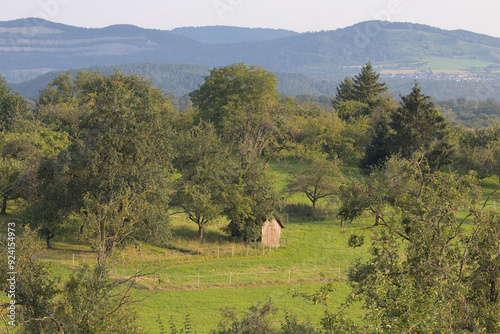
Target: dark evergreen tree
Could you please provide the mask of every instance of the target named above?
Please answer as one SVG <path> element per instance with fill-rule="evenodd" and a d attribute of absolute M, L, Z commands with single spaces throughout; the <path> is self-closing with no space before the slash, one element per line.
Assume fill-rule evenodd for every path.
<path fill-rule="evenodd" d="M 396 111 L 391 113 L 391 119 L 389 124 L 392 131 L 390 135 L 390 141 L 388 144 L 392 147 L 393 153 L 397 153 L 406 158 L 410 158 L 415 152 L 419 152 L 421 157 L 425 157 L 433 168 L 448 163 L 452 153 L 452 146 L 449 140 L 449 126 L 441 113 L 436 109 L 429 96 L 422 94 L 419 86 L 416 81 L 410 94 L 406 96 L 401 96 L 400 106 Z"/>
<path fill-rule="evenodd" d="M 354 89 L 353 80 L 350 78 L 346 76 L 342 82 L 336 87 L 336 95 L 334 99 L 332 100 L 332 104 L 334 108 L 337 108 L 340 103 L 342 102 L 354 100 Z"/>
<path fill-rule="evenodd" d="M 381 166 L 393 152 L 391 149 L 389 136 L 390 132 L 390 128 L 388 122 L 387 117 L 383 116 L 377 120 L 373 128 L 372 139 L 370 143 L 367 147 L 364 157 L 361 159 L 360 164 L 363 169 L 368 173 L 372 168 Z"/>
<path fill-rule="evenodd" d="M 434 106 L 429 97 L 421 93 L 421 89 L 416 82 L 411 93 L 406 96 L 401 96 L 400 106 L 387 116 L 381 116 L 374 128 L 372 140 L 361 163 L 362 168 L 369 169 L 374 166 L 379 166 L 392 155 L 397 154 L 404 158 L 411 159 L 416 153 L 419 159 L 425 158 L 433 169 L 450 162 L 453 149 L 449 134 L 449 126 L 443 116 Z"/>
<path fill-rule="evenodd" d="M 355 76 L 352 81 L 353 85 L 352 90 L 353 99 L 359 102 L 365 103 L 371 106 L 375 105 L 380 99 L 381 95 L 387 91 L 388 89 L 385 82 L 380 84 L 379 80 L 380 74 L 375 72 L 370 62 L 363 66 L 359 74 Z"/>

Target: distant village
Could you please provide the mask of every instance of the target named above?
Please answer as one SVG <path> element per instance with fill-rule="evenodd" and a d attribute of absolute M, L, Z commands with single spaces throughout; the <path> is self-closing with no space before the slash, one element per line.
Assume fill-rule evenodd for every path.
<path fill-rule="evenodd" d="M 382 73 L 380 77 L 387 78 L 402 78 L 400 79 L 408 78 L 420 80 L 422 79 L 435 80 L 450 80 L 458 82 L 491 82 L 500 81 L 500 72 L 486 73 L 482 73 L 480 74 L 472 72 L 458 72 L 452 73 L 440 72 L 426 71 L 424 72 L 420 71 L 416 71 L 413 73 Z"/>

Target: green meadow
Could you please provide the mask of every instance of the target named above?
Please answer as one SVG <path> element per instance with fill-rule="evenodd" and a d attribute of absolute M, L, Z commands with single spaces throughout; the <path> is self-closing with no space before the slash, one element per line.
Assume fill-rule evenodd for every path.
<path fill-rule="evenodd" d="M 246 243 L 227 237 L 220 229 L 227 223 L 222 219 L 215 221 L 206 229 L 204 243 L 197 242 L 197 226 L 178 213 L 172 217 L 172 240 L 168 249 L 137 243 L 124 247 L 117 255 L 111 276 L 115 279 L 122 279 L 141 271 L 151 274 L 138 279 L 131 294 L 134 300 L 146 299 L 134 305 L 139 323 L 149 333 L 160 333 L 161 326 L 168 329 L 173 323 L 178 329 L 183 328 L 186 318 L 196 333 L 206 333 L 215 328 L 221 319 L 221 309 L 228 307 L 243 312 L 253 305 L 271 299 L 279 311 L 275 318 L 277 327 L 287 313 L 295 315 L 301 321 L 308 321 L 317 326 L 324 312 L 323 306 L 315 305 L 293 294 L 297 292 L 313 293 L 327 282 L 334 282 L 335 290 L 330 296 L 330 307 L 335 310 L 350 293 L 350 288 L 347 278 L 348 269 L 356 259 L 366 259 L 369 242 L 359 248 L 347 248 L 347 241 L 352 232 L 363 233 L 369 238 L 369 232 L 362 229 L 373 224 L 373 217 L 366 215 L 360 220 L 340 226 L 340 221 L 335 215 L 337 203 L 323 200 L 318 211 L 312 215 L 307 212 L 281 212 L 285 227 L 282 233 L 282 246 L 278 248 L 263 247 L 259 242 Z M 83 262 L 94 263 L 95 257 L 88 243 L 75 239 L 55 239 L 53 250 L 45 250 L 39 257 L 50 263 L 54 274 L 66 278 Z M 300 162 L 291 160 L 284 162 L 271 162 L 270 167 L 275 179 L 276 188 L 282 191 L 287 175 L 300 166 Z M 497 180 L 490 178 L 482 181 L 485 199 L 496 189 Z M 310 204 L 304 195 L 283 198 L 283 207 L 291 203 Z M 356 167 L 344 167 L 343 172 L 347 180 L 361 177 Z M 355 319 L 360 319 L 363 311 L 360 305 L 354 305 L 346 312 Z M 489 206 L 495 210 L 500 203 L 498 194 L 494 194 Z M 1 218 L 3 222 L 16 220 L 15 211 Z"/>

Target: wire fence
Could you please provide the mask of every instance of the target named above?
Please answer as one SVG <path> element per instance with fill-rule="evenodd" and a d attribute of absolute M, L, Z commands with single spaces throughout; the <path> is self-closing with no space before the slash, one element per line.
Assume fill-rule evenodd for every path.
<path fill-rule="evenodd" d="M 199 288 L 243 286 L 282 284 L 295 284 L 307 282 L 334 281 L 345 281 L 347 277 L 346 269 L 339 266 L 318 270 L 296 269 L 259 270 L 255 270 L 247 272 L 241 272 L 231 271 L 215 273 L 199 273 L 188 275 L 178 275 L 164 271 L 160 271 L 150 276 L 139 279 L 139 283 L 153 288 L 174 289 L 186 289 Z"/>

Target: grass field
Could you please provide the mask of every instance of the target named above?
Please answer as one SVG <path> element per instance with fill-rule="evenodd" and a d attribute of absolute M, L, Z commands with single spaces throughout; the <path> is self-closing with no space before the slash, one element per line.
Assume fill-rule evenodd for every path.
<path fill-rule="evenodd" d="M 112 271 L 112 278 L 122 278 L 133 274 L 138 270 L 157 271 L 154 275 L 138 280 L 132 293 L 134 298 L 140 299 L 149 296 L 147 300 L 135 306 L 141 326 L 149 333 L 161 333 L 158 319 L 169 329 L 171 318 L 177 327 L 181 329 L 187 313 L 195 333 L 206 333 L 215 328 L 221 317 L 220 308 L 233 307 L 242 312 L 252 305 L 270 298 L 280 310 L 276 319 L 276 325 L 283 319 L 285 310 L 294 315 L 301 321 L 308 320 L 317 325 L 324 312 L 323 307 L 293 296 L 294 291 L 312 293 L 327 281 L 335 282 L 336 291 L 331 295 L 331 307 L 339 306 L 350 291 L 346 278 L 347 270 L 357 258 L 367 258 L 368 241 L 363 247 L 354 249 L 346 247 L 349 234 L 373 223 L 373 217 L 367 216 L 341 229 L 339 220 L 335 216 L 335 203 L 320 202 L 321 214 L 314 217 L 305 217 L 298 214 L 283 215 L 285 226 L 282 237 L 282 247 L 269 249 L 258 243 L 246 244 L 230 238 L 223 234 L 220 229 L 226 222 L 221 218 L 206 229 L 204 244 L 197 243 L 197 226 L 181 215 L 176 215 L 172 222 L 172 242 L 168 248 L 160 248 L 145 244 L 128 246 L 122 250 Z M 88 243 L 76 240 L 55 238 L 53 250 L 46 250 L 40 254 L 41 258 L 52 263 L 54 274 L 67 278 L 78 267 L 79 263 L 96 261 Z M 284 163 L 272 162 L 270 166 L 276 179 L 275 188 L 282 191 L 287 174 L 300 166 L 299 162 L 292 160 Z M 496 187 L 497 179 L 482 180 L 485 199 Z M 356 168 L 345 167 L 343 171 L 347 179 L 358 178 L 359 174 Z M 361 305 L 356 305 L 347 312 L 358 320 L 362 314 Z M 303 195 L 295 195 L 284 202 L 309 203 Z M 500 204 L 498 193 L 490 204 L 495 209 Z M 1 217 L 2 222 L 15 219 L 15 215 Z"/>

